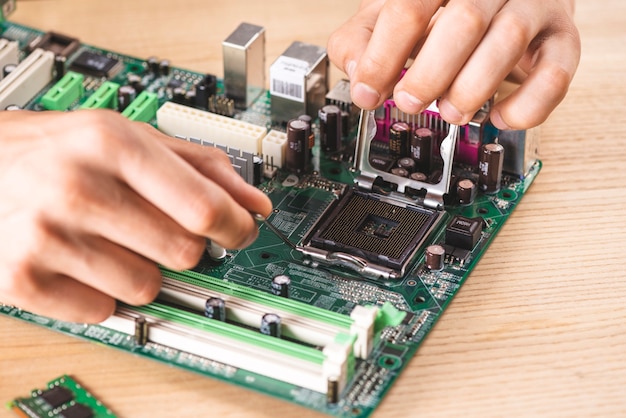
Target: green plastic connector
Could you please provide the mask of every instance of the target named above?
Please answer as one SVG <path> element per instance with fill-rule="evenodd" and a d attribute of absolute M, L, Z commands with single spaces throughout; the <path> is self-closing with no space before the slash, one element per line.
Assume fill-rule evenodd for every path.
<path fill-rule="evenodd" d="M 102 108 L 117 109 L 117 93 L 120 87 L 120 85 L 114 82 L 106 81 L 79 107 L 82 109 L 93 109 Z"/>
<path fill-rule="evenodd" d="M 84 85 L 83 87 L 84 76 L 81 74 L 73 72 L 67 72 L 65 76 L 54 85 L 41 99 L 41 104 L 48 110 L 58 110 L 63 111 L 68 109 L 70 105 L 81 97 L 84 92 Z"/>
<path fill-rule="evenodd" d="M 379 332 L 384 328 L 388 326 L 398 326 L 406 316 L 406 312 L 398 309 L 391 303 L 387 300 L 379 309 L 375 322 L 375 332 Z"/>
<path fill-rule="evenodd" d="M 148 122 L 154 118 L 158 109 L 158 97 L 156 94 L 145 91 L 143 91 L 121 114 L 132 121 Z"/>

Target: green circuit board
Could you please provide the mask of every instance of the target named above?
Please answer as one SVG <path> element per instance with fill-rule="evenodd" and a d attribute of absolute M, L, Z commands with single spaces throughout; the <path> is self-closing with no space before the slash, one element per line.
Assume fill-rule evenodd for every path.
<path fill-rule="evenodd" d="M 154 303 L 140 308 L 120 304 L 115 317 L 100 325 L 61 322 L 0 303 L 0 313 L 67 334 L 103 344 L 218 379 L 338 417 L 365 417 L 371 414 L 407 364 L 538 174 L 541 164 L 537 159 L 522 173 L 504 171 L 498 191 L 489 194 L 478 191 L 469 202 L 460 203 L 454 192 L 447 195 L 443 208 L 423 207 L 423 196 L 404 198 L 402 206 L 388 203 L 399 194 L 386 182 L 367 192 L 356 187 L 360 172 L 354 169 L 352 155 L 358 130 L 354 123 L 343 139 L 344 148 L 328 154 L 319 146 L 320 123 L 314 119 L 312 129 L 316 139 L 310 169 L 296 173 L 268 162 L 256 186 L 268 195 L 275 208 L 268 220 L 294 244 L 308 245 L 319 251 L 338 241 L 324 236 L 333 229 L 333 217 L 350 219 L 351 211 L 363 202 L 374 208 L 349 233 L 376 243 L 391 240 L 398 229 L 414 227 L 412 215 L 424 220 L 423 231 L 413 231 L 400 270 L 388 261 L 396 255 L 369 257 L 396 270 L 395 276 L 366 274 L 343 263 L 321 261 L 284 243 L 266 224 L 260 224 L 257 242 L 242 251 L 230 251 L 220 260 L 206 254 L 193 270 L 179 272 L 163 269 L 164 290 Z M 69 37 L 52 37 L 47 46 L 41 42 L 45 32 L 4 21 L 0 28 L 1 38 L 18 43 L 20 63 L 38 50 L 72 49 L 62 63 L 53 65 L 52 71 L 58 74 L 21 107 L 35 111 L 119 107 L 119 89 L 133 79 L 143 90 L 122 113 L 127 117 L 162 128 L 156 112 L 168 103 L 194 108 L 193 103 L 181 104 L 176 92 L 193 91 L 206 75 L 171 66 L 165 71 L 150 71 L 150 62 L 83 44 Z M 216 78 L 214 108 L 194 109 L 283 133 L 286 126 L 272 122 L 272 94 L 266 90 L 245 110 L 235 109 L 225 96 L 224 80 Z M 465 162 L 453 165 L 453 185 L 461 178 L 480 184 L 479 163 Z M 281 335 L 260 333 L 257 325 L 264 313 L 278 313 L 283 319 Z M 217 320 L 206 313 L 205 300 L 218 297 L 227 304 L 223 320 Z M 461 231 L 462 238 L 471 240 L 469 244 L 460 244 L 452 237 L 454 222 L 471 222 L 478 234 Z M 440 269 L 432 266 L 426 251 L 433 246 L 445 250 Z M 289 277 L 288 298 L 271 285 L 277 276 Z M 376 152 L 389 154 L 389 144 L 376 140 Z M 101 68 L 80 65 L 86 58 L 100 60 Z M 365 249 L 359 248 L 350 257 L 367 258 Z M 369 252 L 393 252 L 393 245 Z M 185 332 L 193 336 L 197 348 L 186 339 Z M 400 212 L 404 217 L 394 218 L 390 213 Z M 209 139 L 220 145 L 220 138 Z"/>

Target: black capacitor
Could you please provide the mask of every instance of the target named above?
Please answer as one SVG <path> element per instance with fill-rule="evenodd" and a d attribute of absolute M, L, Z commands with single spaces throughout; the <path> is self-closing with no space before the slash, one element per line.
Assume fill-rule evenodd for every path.
<path fill-rule="evenodd" d="M 307 114 L 305 114 L 298 116 L 298 118 L 296 118 L 305 122 L 309 125 L 309 134 L 308 147 L 311 152 L 315 144 L 315 135 L 313 129 L 313 121 L 311 116 Z"/>
<path fill-rule="evenodd" d="M 409 177 L 410 179 L 415 181 L 426 182 L 428 178 L 425 173 L 419 172 L 413 172 L 415 173 L 411 173 Z"/>
<path fill-rule="evenodd" d="M 489 194 L 496 193 L 500 190 L 503 165 L 504 151 L 503 146 L 497 143 L 490 143 L 488 144 L 484 144 L 481 148 L 479 160 L 479 188 L 485 193 Z"/>
<path fill-rule="evenodd" d="M 203 109 L 208 109 L 209 103 L 209 99 L 210 95 L 208 89 L 206 85 L 202 83 L 195 84 L 195 105 Z"/>
<path fill-rule="evenodd" d="M 271 313 L 267 313 L 263 315 L 261 321 L 260 332 L 263 334 L 278 338 L 282 337 L 281 336 L 281 318 L 277 314 Z"/>
<path fill-rule="evenodd" d="M 127 77 L 128 84 L 133 87 L 136 91 L 138 93 L 142 92 L 144 88 L 144 87 L 142 83 L 142 77 L 136 74 L 129 73 Z"/>
<path fill-rule="evenodd" d="M 253 156 L 253 185 L 256 186 L 260 185 L 263 179 L 264 163 L 263 159 L 257 155 Z"/>
<path fill-rule="evenodd" d="M 62 55 L 56 55 L 54 64 L 55 70 L 56 79 L 57 81 L 61 79 L 65 75 L 65 71 L 66 57 Z"/>
<path fill-rule="evenodd" d="M 271 291 L 274 295 L 289 298 L 289 289 L 291 282 L 291 278 L 287 275 L 276 275 L 272 280 L 271 287 Z"/>
<path fill-rule="evenodd" d="M 209 97 L 211 96 L 215 96 L 217 93 L 217 78 L 215 75 L 211 74 L 206 74 L 203 78 L 201 82 L 206 88 Z"/>
<path fill-rule="evenodd" d="M 3 78 L 6 77 L 17 68 L 17 64 L 6 64 L 3 68 L 2 73 L 3 71 Z"/>
<path fill-rule="evenodd" d="M 404 168 L 396 167 L 391 169 L 391 174 L 402 177 L 408 178 L 410 173 Z"/>
<path fill-rule="evenodd" d="M 390 155 L 395 158 L 401 158 L 407 156 L 407 148 L 409 143 L 409 139 L 411 131 L 410 127 L 407 123 L 403 122 L 394 122 L 390 128 L 389 135 L 389 145 Z"/>
<path fill-rule="evenodd" d="M 160 61 L 159 66 L 159 70 L 160 74 L 165 76 L 169 75 L 170 69 L 171 68 L 170 61 L 166 59 L 164 59 Z"/>
<path fill-rule="evenodd" d="M 179 104 L 185 104 L 186 100 L 186 95 L 187 91 L 183 88 L 182 87 L 178 87 L 173 90 L 172 95 L 172 101 Z"/>
<path fill-rule="evenodd" d="M 427 247 L 425 251 L 425 262 L 426 266 L 429 270 L 438 271 L 443 270 L 444 264 L 445 250 L 443 246 L 436 244 Z"/>
<path fill-rule="evenodd" d="M 7 106 L 6 106 L 5 110 L 7 111 L 11 111 L 22 110 L 22 107 L 18 105 L 12 104 Z"/>
<path fill-rule="evenodd" d="M 416 168 L 416 164 L 414 160 L 412 158 L 408 157 L 404 157 L 399 159 L 398 158 L 397 165 L 399 168 L 403 168 L 407 170 L 410 173 L 414 172 Z"/>
<path fill-rule="evenodd" d="M 126 86 L 121 86 L 118 90 L 118 109 L 120 112 L 124 111 L 137 96 L 137 91 L 133 87 L 129 85 L 124 85 Z"/>
<path fill-rule="evenodd" d="M 320 122 L 320 143 L 323 150 L 329 152 L 334 152 L 340 150 L 341 146 L 342 133 L 341 122 L 341 110 L 336 105 L 326 105 L 319 110 L 318 114 Z"/>
<path fill-rule="evenodd" d="M 351 126 L 350 121 L 350 115 L 351 114 L 346 111 L 342 111 L 341 113 L 342 121 L 342 135 L 343 137 L 347 137 L 349 135 Z"/>
<path fill-rule="evenodd" d="M 193 90 L 186 91 L 185 98 L 185 102 L 190 105 L 196 105 L 196 92 L 194 88 Z"/>
<path fill-rule="evenodd" d="M 417 128 L 411 137 L 409 149 L 409 156 L 415 160 L 419 169 L 424 172 L 429 173 L 431 166 L 433 136 L 433 132 L 427 128 Z"/>
<path fill-rule="evenodd" d="M 159 62 L 158 58 L 154 57 L 149 57 L 146 61 L 148 70 L 153 74 L 158 75 L 159 75 Z"/>
<path fill-rule="evenodd" d="M 206 300 L 205 305 L 205 316 L 208 318 L 220 321 L 226 321 L 226 313 L 225 302 L 222 298 L 216 297 L 211 297 Z"/>
<path fill-rule="evenodd" d="M 475 183 L 471 179 L 462 179 L 458 181 L 457 186 L 457 194 L 460 204 L 465 205 L 471 204 L 474 200 L 477 192 L 477 188 Z"/>
<path fill-rule="evenodd" d="M 286 168 L 288 171 L 299 174 L 305 171 L 308 165 L 309 149 L 308 145 L 310 133 L 310 125 L 304 121 L 297 119 L 291 119 L 287 125 L 287 146 L 285 158 Z"/>

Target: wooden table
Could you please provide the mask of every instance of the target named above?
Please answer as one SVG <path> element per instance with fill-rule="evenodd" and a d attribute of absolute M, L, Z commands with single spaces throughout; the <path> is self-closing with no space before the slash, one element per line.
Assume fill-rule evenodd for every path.
<path fill-rule="evenodd" d="M 544 169 L 472 275 L 374 416 L 583 416 L 626 416 L 626 151 L 626 4 L 623 0 L 579 1 L 577 17 L 583 40 L 583 59 L 568 97 L 543 126 L 541 153 Z M 13 21 L 78 36 L 82 41 L 140 57 L 154 55 L 172 60 L 175 65 L 222 75 L 221 42 L 242 20 L 266 26 L 268 64 L 296 39 L 324 46 L 328 35 L 357 8 L 357 0 L 307 2 L 290 0 L 221 2 L 202 0 L 169 2 L 161 0 L 33 0 L 20 2 Z M 74 375 L 122 417 L 178 417 L 199 415 L 236 417 L 317 416 L 311 411 L 190 373 L 2 317 L 0 352 L 0 403 L 7 401 L 66 372 Z"/>

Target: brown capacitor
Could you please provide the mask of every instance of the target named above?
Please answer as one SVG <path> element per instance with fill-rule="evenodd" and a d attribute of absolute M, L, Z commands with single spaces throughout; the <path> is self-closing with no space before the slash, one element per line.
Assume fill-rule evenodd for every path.
<path fill-rule="evenodd" d="M 319 110 L 318 113 L 320 124 L 320 142 L 322 150 L 329 152 L 334 152 L 341 149 L 342 131 L 342 117 L 340 108 L 334 105 L 326 105 Z"/>
<path fill-rule="evenodd" d="M 309 125 L 309 133 L 310 131 L 308 146 L 311 151 L 315 144 L 315 135 L 312 128 L 313 122 L 312 117 L 307 114 L 299 115 L 297 119 L 304 121 Z"/>
<path fill-rule="evenodd" d="M 433 132 L 427 128 L 417 128 L 411 137 L 409 152 L 409 156 L 415 160 L 419 169 L 428 173 L 431 167 Z"/>
<path fill-rule="evenodd" d="M 305 171 L 308 165 L 310 126 L 307 122 L 299 119 L 293 119 L 288 122 L 287 127 L 287 146 L 285 158 L 286 169 L 291 172 L 297 173 L 299 174 Z"/>
<path fill-rule="evenodd" d="M 402 177 L 408 178 L 409 174 L 408 170 L 407 170 L 403 168 L 397 167 L 391 169 L 391 174 Z"/>
<path fill-rule="evenodd" d="M 406 156 L 407 152 L 410 134 L 410 128 L 408 124 L 404 122 L 396 122 L 391 125 L 389 136 L 389 143 L 390 155 L 395 158 L 401 158 Z"/>
<path fill-rule="evenodd" d="M 426 175 L 426 174 L 419 172 L 415 172 L 410 174 L 410 179 L 415 181 L 426 182 L 428 178 Z"/>
<path fill-rule="evenodd" d="M 501 187 L 501 181 L 504 157 L 504 149 L 502 145 L 495 143 L 488 143 L 490 144 L 485 144 L 481 147 L 479 163 L 479 187 L 483 192 L 488 194 L 497 193 Z"/>
<path fill-rule="evenodd" d="M 445 250 L 443 246 L 436 244 L 427 247 L 425 251 L 425 263 L 426 267 L 430 270 L 438 271 L 443 269 L 444 265 Z"/>
<path fill-rule="evenodd" d="M 465 205 L 471 204 L 474 200 L 476 195 L 477 190 L 476 185 L 471 179 L 461 179 L 457 184 L 457 194 L 460 204 Z"/>
<path fill-rule="evenodd" d="M 412 158 L 408 157 L 402 157 L 404 158 L 400 158 L 397 162 L 397 166 L 400 168 L 404 168 L 410 173 L 414 172 L 416 168 L 416 164 L 414 160 Z"/>

